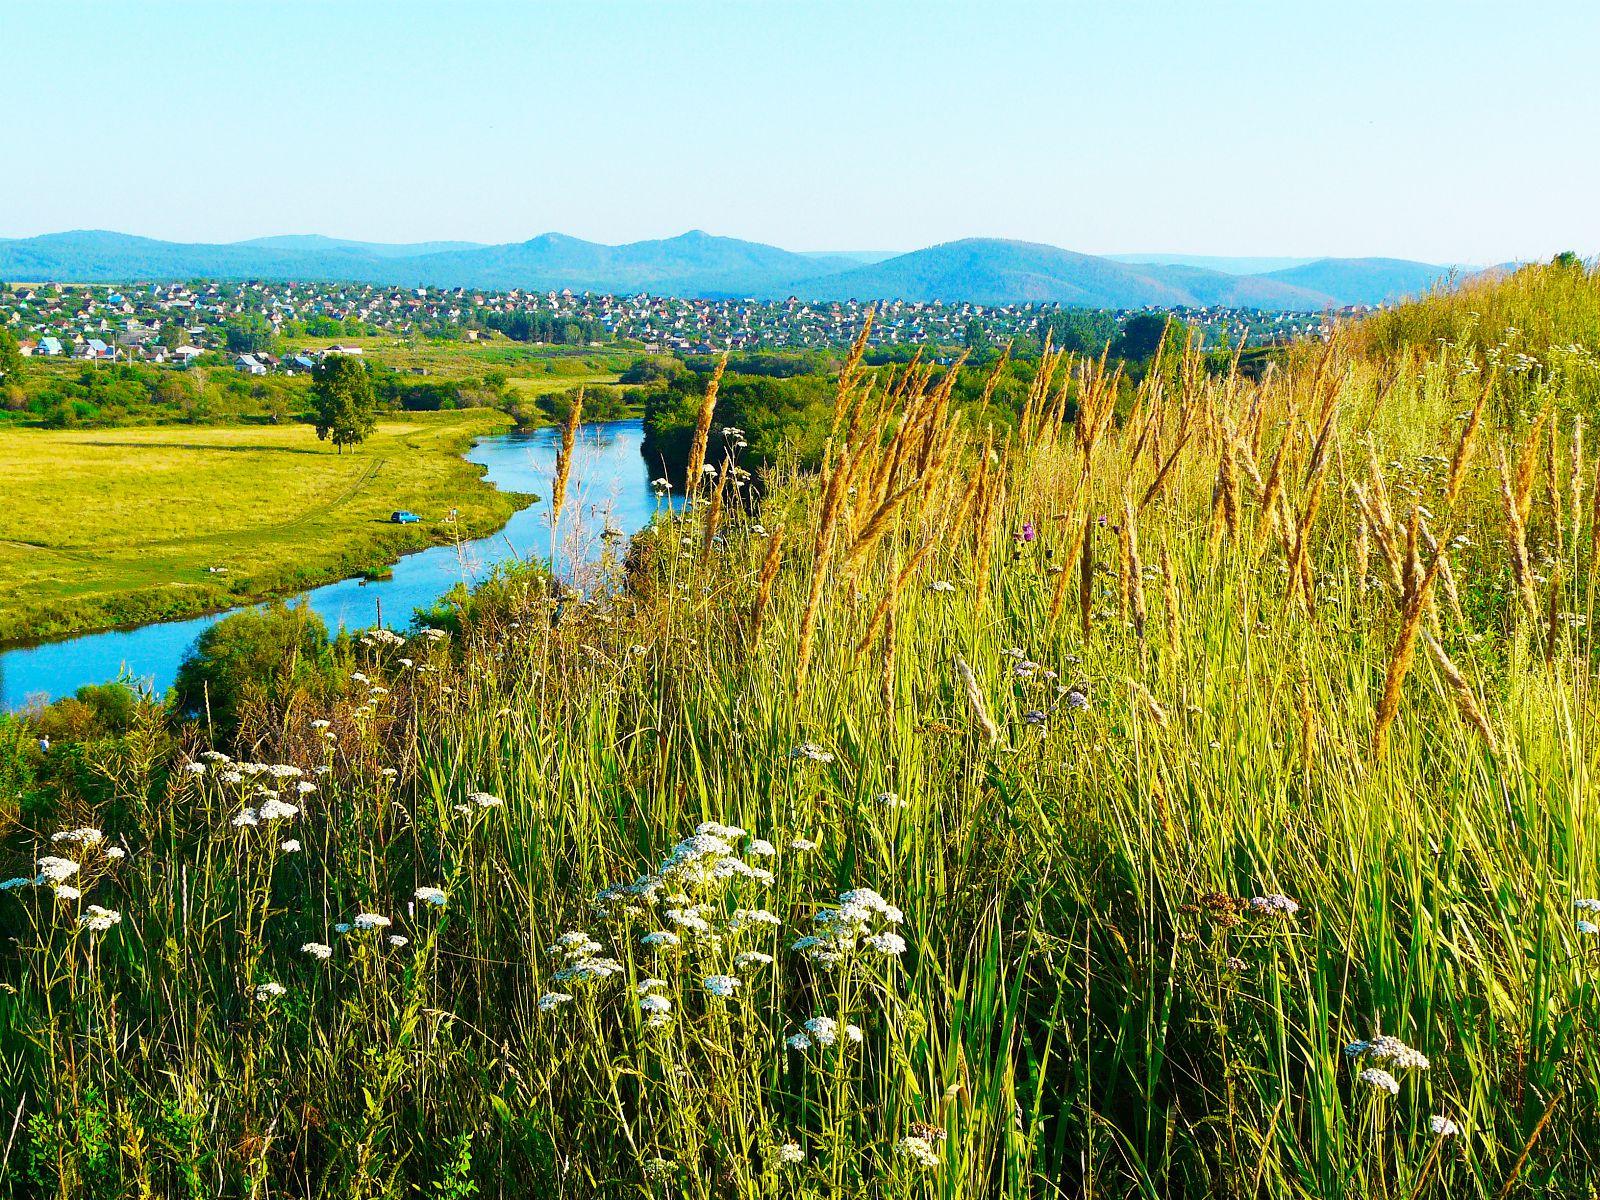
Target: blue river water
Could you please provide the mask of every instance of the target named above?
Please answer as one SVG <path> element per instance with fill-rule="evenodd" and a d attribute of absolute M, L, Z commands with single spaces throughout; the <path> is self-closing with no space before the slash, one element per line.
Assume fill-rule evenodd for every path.
<path fill-rule="evenodd" d="M 458 545 L 437 546 L 400 558 L 389 579 L 368 582 L 354 577 L 308 591 L 306 601 L 333 629 L 370 627 L 381 617 L 388 627 L 404 629 L 416 608 L 430 605 L 457 584 L 480 581 L 496 565 L 515 559 L 542 561 L 551 557 L 552 543 L 548 500 L 542 500 L 516 513 L 497 534 Z M 225 612 L 198 618 L 84 635 L 0 652 L 0 710 L 72 694 L 79 687 L 125 677 L 146 682 L 160 696 L 170 687 L 182 661 L 202 631 L 229 614 Z M 594 562 L 615 534 L 629 535 L 646 526 L 665 500 L 657 498 L 650 485 L 651 474 L 641 452 L 643 432 L 640 420 L 595 423 L 581 429 L 557 542 L 556 566 L 564 578 Z M 550 496 L 560 431 L 546 428 L 481 438 L 464 457 L 487 468 L 486 479 L 500 489 Z"/>

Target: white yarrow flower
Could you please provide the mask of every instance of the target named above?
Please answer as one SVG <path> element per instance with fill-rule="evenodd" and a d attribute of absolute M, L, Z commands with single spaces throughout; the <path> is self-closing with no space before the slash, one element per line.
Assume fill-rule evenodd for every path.
<path fill-rule="evenodd" d="M 92 846 L 103 840 L 103 832 L 98 829 L 85 827 L 72 830 L 62 831 L 53 834 L 51 838 L 52 843 L 71 842 L 86 846 Z"/>
<path fill-rule="evenodd" d="M 821 1016 L 808 1019 L 804 1024 L 805 1031 L 816 1044 L 826 1047 L 834 1044 L 838 1035 L 838 1026 L 836 1021 L 832 1018 Z"/>
<path fill-rule="evenodd" d="M 1387 1092 L 1391 1095 L 1398 1095 L 1400 1089 L 1398 1082 L 1390 1073 L 1378 1068 L 1367 1068 L 1360 1072 L 1358 1077 L 1359 1081 L 1368 1085 L 1375 1090 Z"/>
<path fill-rule="evenodd" d="M 76 861 L 57 856 L 44 856 L 37 860 L 36 866 L 39 872 L 38 883 L 60 883 L 73 876 L 79 871 L 80 867 Z"/>
<path fill-rule="evenodd" d="M 331 946 L 318 942 L 306 942 L 300 948 L 301 952 L 309 954 L 318 959 L 325 961 L 330 958 L 333 952 Z"/>
<path fill-rule="evenodd" d="M 940 1164 L 940 1157 L 926 1138 L 909 1136 L 900 1139 L 895 1146 L 896 1154 L 910 1161 L 915 1165 L 928 1170 L 936 1169 Z"/>
<path fill-rule="evenodd" d="M 876 952 L 888 956 L 897 956 L 903 954 L 906 948 L 906 942 L 900 935 L 890 932 L 885 932 L 865 938 L 865 945 Z"/>
<path fill-rule="evenodd" d="M 1299 903 L 1282 894 L 1274 893 L 1251 898 L 1249 904 L 1251 911 L 1263 915 L 1273 915 L 1292 916 L 1298 911 Z"/>
<path fill-rule="evenodd" d="M 121 912 L 96 905 L 89 905 L 86 911 L 79 919 L 79 926 L 93 933 L 103 933 L 122 920 Z"/>

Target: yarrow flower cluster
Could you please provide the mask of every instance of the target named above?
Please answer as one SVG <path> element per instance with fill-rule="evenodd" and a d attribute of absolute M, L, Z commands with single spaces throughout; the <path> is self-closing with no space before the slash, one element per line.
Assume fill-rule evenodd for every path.
<path fill-rule="evenodd" d="M 1251 898 L 1248 903 L 1249 911 L 1258 915 L 1288 917 L 1296 914 L 1300 906 L 1296 901 L 1285 895 L 1273 893 Z"/>
<path fill-rule="evenodd" d="M 1392 1095 L 1398 1095 L 1400 1089 L 1398 1081 L 1387 1071 L 1377 1068 L 1366 1068 L 1359 1073 L 1358 1080 L 1378 1091 L 1384 1091 Z"/>
<path fill-rule="evenodd" d="M 895 1154 L 922 1169 L 935 1170 L 940 1164 L 940 1157 L 928 1138 L 913 1135 L 901 1138 L 895 1145 Z"/>
<path fill-rule="evenodd" d="M 663 911 L 667 920 L 678 927 L 679 932 L 659 931 L 666 936 L 644 938 L 647 945 L 676 947 L 686 933 L 702 944 L 717 945 L 727 930 L 720 918 L 720 906 L 693 903 L 691 893 L 720 898 L 731 885 L 745 880 L 769 888 L 775 879 L 769 870 L 746 863 L 744 856 L 767 858 L 777 854 L 770 842 L 749 836 L 743 828 L 710 821 L 699 824 L 691 835 L 672 847 L 654 872 L 640 877 L 631 883 L 611 885 L 598 892 L 593 903 L 600 916 L 641 915 L 665 898 L 673 906 Z M 746 841 L 742 854 L 735 846 L 742 840 Z"/>
<path fill-rule="evenodd" d="M 76 829 L 57 832 L 51 836 L 52 843 L 70 842 L 85 846 L 94 846 L 103 840 L 103 832 L 98 829 L 85 827 Z"/>
<path fill-rule="evenodd" d="M 624 972 L 625 968 L 615 959 L 599 956 L 604 946 L 581 930 L 572 930 L 565 933 L 546 949 L 546 954 L 564 959 L 564 965 L 555 971 L 552 977 L 555 982 L 562 983 L 574 982 L 581 983 L 605 979 Z"/>
<path fill-rule="evenodd" d="M 862 1030 L 854 1024 L 846 1024 L 841 1028 L 838 1022 L 831 1017 L 817 1016 L 804 1022 L 802 1030 L 788 1037 L 785 1042 L 793 1050 L 804 1052 L 816 1046 L 827 1048 L 837 1044 L 841 1032 L 850 1043 L 859 1044 L 865 1039 Z"/>
<path fill-rule="evenodd" d="M 1430 1060 L 1424 1055 L 1397 1038 L 1386 1035 L 1378 1035 L 1370 1040 L 1353 1042 L 1345 1048 L 1345 1054 L 1352 1059 L 1365 1056 L 1374 1062 L 1398 1069 L 1430 1070 L 1431 1066 Z"/>
<path fill-rule="evenodd" d="M 651 1027 L 659 1027 L 670 1023 L 672 1004 L 668 997 L 651 992 L 639 997 L 638 1006 L 641 1013 L 645 1015 L 647 1025 Z"/>
<path fill-rule="evenodd" d="M 905 951 L 904 939 L 885 927 L 903 923 L 903 913 L 872 889 L 860 888 L 841 893 L 837 907 L 822 909 L 813 918 L 819 932 L 797 939 L 790 947 L 822 966 L 831 968 L 861 949 L 886 957 L 895 957 Z"/>
<path fill-rule="evenodd" d="M 39 873 L 35 883 L 41 886 L 48 884 L 60 884 L 78 873 L 80 866 L 76 861 L 57 856 L 44 856 L 37 860 L 36 866 Z"/>
<path fill-rule="evenodd" d="M 103 933 L 122 920 L 121 912 L 96 905 L 89 905 L 84 914 L 79 917 L 79 926 L 92 933 Z"/>
<path fill-rule="evenodd" d="M 1600 924 L 1584 918 L 1578 918 L 1575 922 L 1575 930 L 1580 934 L 1589 936 L 1600 935 Z M 1585 898 L 1574 901 L 1574 905 L 1577 910 L 1600 915 L 1600 899 Z"/>

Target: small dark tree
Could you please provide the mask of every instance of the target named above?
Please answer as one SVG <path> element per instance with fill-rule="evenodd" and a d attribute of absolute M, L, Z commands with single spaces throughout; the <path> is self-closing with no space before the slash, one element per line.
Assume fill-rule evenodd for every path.
<path fill-rule="evenodd" d="M 227 348 L 235 353 L 248 353 L 269 349 L 273 334 L 271 323 L 259 314 L 244 314 L 228 320 L 224 326 Z"/>
<path fill-rule="evenodd" d="M 1155 313 L 1139 313 L 1127 318 L 1112 348 L 1112 354 L 1131 363 L 1143 362 L 1153 358 L 1159 346 L 1169 319 L 1166 315 Z"/>
<path fill-rule="evenodd" d="M 376 423 L 376 399 L 370 375 L 361 359 L 342 355 L 328 355 L 313 371 L 312 400 L 315 412 L 315 426 L 319 439 L 332 440 L 341 453 L 345 446 L 358 444 L 371 435 Z"/>

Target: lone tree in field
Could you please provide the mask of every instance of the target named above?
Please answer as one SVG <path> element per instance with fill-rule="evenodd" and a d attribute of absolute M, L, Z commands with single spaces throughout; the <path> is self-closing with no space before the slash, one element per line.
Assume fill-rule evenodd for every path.
<path fill-rule="evenodd" d="M 329 355 L 314 369 L 312 397 L 316 412 L 315 427 L 320 440 L 331 439 L 342 454 L 344 446 L 360 444 L 372 433 L 376 422 L 376 400 L 370 377 L 363 362 L 356 358 L 340 355 Z"/>

